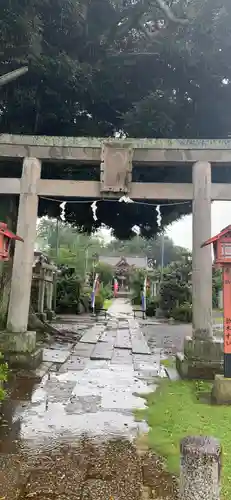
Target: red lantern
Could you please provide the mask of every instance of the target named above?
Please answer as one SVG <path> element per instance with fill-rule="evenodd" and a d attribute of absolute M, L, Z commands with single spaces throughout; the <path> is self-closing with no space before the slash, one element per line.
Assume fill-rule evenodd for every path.
<path fill-rule="evenodd" d="M 211 244 L 213 245 L 214 257 L 214 263 L 215 267 L 220 267 L 222 268 L 227 265 L 231 265 L 231 225 L 229 225 L 220 232 L 220 233 L 213 237 L 208 240 L 202 244 L 202 247 L 204 247 Z"/>
<path fill-rule="evenodd" d="M 224 341 L 224 374 L 225 378 L 231 378 L 231 225 L 229 225 L 218 234 L 202 244 L 202 248 L 212 243 L 214 252 L 214 266 L 222 269 L 223 279 L 223 319 Z"/>
<path fill-rule="evenodd" d="M 0 222 L 0 261 L 8 261 L 10 256 L 10 249 L 11 241 L 13 240 L 24 241 L 22 238 L 16 235 L 9 230 L 6 223 Z"/>

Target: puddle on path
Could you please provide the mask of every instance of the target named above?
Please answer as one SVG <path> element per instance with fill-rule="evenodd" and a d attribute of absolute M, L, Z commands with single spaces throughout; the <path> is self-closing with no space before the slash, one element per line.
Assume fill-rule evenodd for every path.
<path fill-rule="evenodd" d="M 62 416 L 58 411 L 58 403 L 54 403 L 60 392 L 60 386 L 55 383 L 59 379 L 48 380 L 48 376 L 41 384 L 36 384 L 33 380 L 26 378 L 16 379 L 10 382 L 8 388 L 10 396 L 3 404 L 3 420 L 0 430 L 0 473 L 1 495 L 7 500 L 24 500 L 28 499 L 39 500 L 110 500 L 142 500 L 141 492 L 145 490 L 145 500 L 157 499 L 174 500 L 174 496 L 169 497 L 169 492 L 173 492 L 170 478 L 162 472 L 158 463 L 147 454 L 141 457 L 130 439 L 117 437 L 105 440 L 103 436 L 96 438 L 83 436 L 73 439 L 73 434 L 54 437 L 48 434 L 43 442 L 36 440 L 31 447 L 33 430 L 36 436 L 37 429 L 30 428 L 30 440 L 23 439 L 26 423 L 19 417 L 27 414 L 31 407 L 37 416 L 43 404 L 43 410 L 37 420 L 43 422 L 45 388 L 49 383 L 50 395 L 53 394 L 54 401 L 49 403 L 53 411 Z M 99 404 L 99 395 L 92 399 L 86 396 L 84 400 L 79 399 L 76 405 L 74 414 L 75 428 L 79 418 L 87 422 L 93 406 Z M 68 379 L 65 391 L 66 396 L 73 390 L 73 384 Z M 121 416 L 126 428 L 126 420 L 133 417 L 125 413 Z M 96 363 L 94 368 L 96 375 L 100 364 Z M 83 403 L 85 415 L 83 415 L 81 406 Z M 107 418 L 112 420 L 111 411 Z M 121 390 L 124 384 L 120 378 Z M 94 431 L 97 435 L 97 424 Z M 99 413 L 100 419 L 103 413 Z M 110 380 L 106 382 L 110 385 Z"/>
<path fill-rule="evenodd" d="M 36 381 L 28 377 L 23 377 L 21 378 L 12 376 L 6 387 L 7 396 L 5 401 L 1 404 L 0 411 L 1 418 L 0 423 L 0 453 L 17 453 L 20 442 L 20 436 L 21 424 L 20 419 L 17 418 L 16 413 L 19 409 L 23 410 L 31 401 L 33 392 L 36 386 Z"/>
<path fill-rule="evenodd" d="M 147 431 L 146 423 L 135 422 L 132 409 L 144 407 L 144 400 L 136 395 L 151 392 L 154 374 L 160 376 L 158 369 L 159 361 L 153 358 L 144 359 L 137 356 L 132 363 L 132 356 L 120 352 L 120 363 L 115 355 L 111 363 L 104 359 L 92 360 L 89 353 L 81 356 L 81 364 L 74 346 L 79 338 L 78 330 L 71 318 L 68 327 L 71 336 L 64 335 L 61 346 L 59 340 L 45 351 L 48 363 L 53 363 L 48 374 L 38 383 L 26 376 L 11 380 L 8 385 L 8 397 L 2 406 L 2 424 L 0 428 L 0 495 L 6 500 L 116 500 L 175 500 L 172 479 L 163 472 L 159 463 L 146 453 L 141 455 L 138 451 L 134 441 L 138 434 Z M 125 322 L 126 314 L 121 314 L 121 328 Z"/>

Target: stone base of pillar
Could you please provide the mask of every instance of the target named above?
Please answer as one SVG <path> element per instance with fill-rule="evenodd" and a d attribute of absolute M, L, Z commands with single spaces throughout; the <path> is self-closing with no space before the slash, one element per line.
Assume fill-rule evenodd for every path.
<path fill-rule="evenodd" d="M 179 374 L 182 378 L 189 379 L 213 380 L 216 374 L 222 374 L 224 369 L 223 354 L 223 340 L 216 338 L 205 340 L 190 337 L 186 337 L 184 344 L 184 353 L 177 353 L 176 358 L 176 367 Z"/>
<path fill-rule="evenodd" d="M 56 315 L 54 311 L 52 310 L 47 310 L 46 313 L 48 322 L 49 321 L 53 321 L 55 319 Z"/>
<path fill-rule="evenodd" d="M 214 403 L 220 405 L 231 405 L 231 379 L 229 378 L 224 378 L 224 376 L 219 374 L 215 378 L 211 396 L 213 404 Z"/>
<path fill-rule="evenodd" d="M 30 331 L 22 333 L 0 332 L 0 352 L 3 354 L 4 358 L 8 363 L 10 368 L 19 368 L 27 370 L 34 370 L 41 364 L 42 360 L 42 348 L 38 349 L 36 345 L 36 332 Z"/>
<path fill-rule="evenodd" d="M 47 320 L 47 313 L 43 312 L 41 313 L 36 313 L 36 315 L 42 322 L 46 322 Z"/>

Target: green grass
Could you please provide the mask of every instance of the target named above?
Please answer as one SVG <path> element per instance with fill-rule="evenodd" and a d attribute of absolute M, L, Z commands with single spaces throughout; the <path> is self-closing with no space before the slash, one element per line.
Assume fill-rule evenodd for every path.
<path fill-rule="evenodd" d="M 179 444 L 182 438 L 188 435 L 206 435 L 213 436 L 221 440 L 223 450 L 223 473 L 222 500 L 227 500 L 231 498 L 231 406 L 215 406 L 205 403 L 198 397 L 211 391 L 212 384 L 201 382 L 188 382 L 184 381 L 172 382 L 168 380 L 164 380 L 160 385 L 156 392 L 146 396 L 148 409 L 135 411 L 136 419 L 145 419 L 150 427 L 148 438 L 150 447 L 155 450 L 156 453 L 165 458 L 167 467 L 170 472 L 175 474 L 179 472 L 180 455 L 179 452 Z"/>
<path fill-rule="evenodd" d="M 4 388 L 4 382 L 8 381 L 7 380 L 8 374 L 8 364 L 3 361 L 3 357 L 1 353 L 0 354 L 0 401 L 4 400 L 6 394 Z"/>
<path fill-rule="evenodd" d="M 105 299 L 103 306 L 104 309 L 107 310 L 108 310 L 108 308 L 112 305 L 113 299 Z"/>
<path fill-rule="evenodd" d="M 169 357 L 171 358 L 163 359 L 160 361 L 161 365 L 165 367 L 166 368 L 175 368 L 176 366 L 175 357 Z"/>
<path fill-rule="evenodd" d="M 223 323 L 223 319 L 222 315 L 218 316 L 220 315 L 217 315 L 213 317 L 213 323 L 214 325 L 218 324 L 222 324 Z"/>

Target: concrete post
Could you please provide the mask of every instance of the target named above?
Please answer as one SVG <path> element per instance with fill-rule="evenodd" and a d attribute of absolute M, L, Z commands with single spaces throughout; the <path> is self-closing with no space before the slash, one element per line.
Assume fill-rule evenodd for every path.
<path fill-rule="evenodd" d="M 47 282 L 46 287 L 46 297 L 47 301 L 46 303 L 47 309 L 46 313 L 47 315 L 47 319 L 51 321 L 55 318 L 55 313 L 52 309 L 53 291 L 53 282 Z"/>
<path fill-rule="evenodd" d="M 211 165 L 207 162 L 198 162 L 193 165 L 193 242 L 192 265 L 192 294 L 193 316 L 193 337 L 204 340 L 212 338 L 212 262 L 211 249 L 209 246 L 202 249 L 201 244 L 211 237 Z"/>
<path fill-rule="evenodd" d="M 47 282 L 47 287 L 46 294 L 47 292 L 46 298 L 47 300 L 46 305 L 48 310 L 51 311 L 52 309 L 52 305 L 53 289 L 53 283 L 51 282 Z"/>
<path fill-rule="evenodd" d="M 182 440 L 180 447 L 181 456 L 180 479 L 180 500 L 219 500 L 220 498 L 221 455 L 221 447 L 219 441 L 211 437 L 197 436 L 199 437 L 187 437 Z"/>
<path fill-rule="evenodd" d="M 38 311 L 41 315 L 44 311 L 44 307 L 45 291 L 45 282 L 43 278 L 43 272 L 42 274 L 42 279 L 39 280 L 38 295 Z"/>
<path fill-rule="evenodd" d="M 27 328 L 30 300 L 32 273 L 32 267 L 34 255 L 34 247 L 36 236 L 36 226 L 38 206 L 37 183 L 40 178 L 41 172 L 41 163 L 37 158 L 24 158 L 21 182 L 21 188 L 19 204 L 17 228 L 17 232 L 24 240 L 24 242 L 16 242 L 13 266 L 10 298 L 7 323 L 7 330 L 11 332 L 26 332 Z"/>

